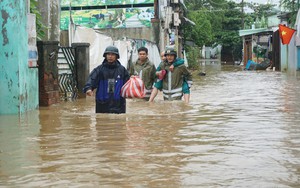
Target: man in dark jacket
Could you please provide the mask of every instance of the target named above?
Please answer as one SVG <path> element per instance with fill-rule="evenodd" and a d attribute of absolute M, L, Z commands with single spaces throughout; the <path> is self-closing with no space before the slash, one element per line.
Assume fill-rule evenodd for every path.
<path fill-rule="evenodd" d="M 119 59 L 119 50 L 114 46 L 108 46 L 105 51 L 103 55 L 105 58 L 102 64 L 95 68 L 90 74 L 87 82 L 83 90 L 88 96 L 92 96 L 94 89 L 97 89 L 96 94 L 96 113 L 126 113 L 126 100 L 121 95 L 121 89 L 122 87 L 130 77 L 128 72 L 125 67 L 121 65 L 121 63 L 116 59 Z"/>

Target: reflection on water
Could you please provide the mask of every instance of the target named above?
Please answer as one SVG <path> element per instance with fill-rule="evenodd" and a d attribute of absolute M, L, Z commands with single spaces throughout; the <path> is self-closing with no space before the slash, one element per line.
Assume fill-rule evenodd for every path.
<path fill-rule="evenodd" d="M 299 148 L 300 140 L 300 101 L 300 77 L 296 75 L 290 76 L 284 73 L 263 71 L 259 72 L 243 71 L 241 67 L 223 66 L 214 64 L 201 67 L 208 75 L 199 77 L 195 72 L 191 103 L 187 105 L 182 102 L 164 102 L 159 95 L 155 103 L 146 103 L 140 100 L 128 100 L 127 107 L 127 114 L 94 114 L 94 98 L 81 99 L 74 102 L 66 102 L 25 114 L 19 118 L 15 116 L 0 116 L 0 186 L 23 187 L 298 187 L 300 183 L 300 152 Z"/>

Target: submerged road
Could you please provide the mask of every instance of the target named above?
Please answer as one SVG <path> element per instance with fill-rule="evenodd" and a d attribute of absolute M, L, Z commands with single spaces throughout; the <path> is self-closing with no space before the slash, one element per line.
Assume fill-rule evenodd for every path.
<path fill-rule="evenodd" d="M 218 64 L 210 64 L 200 68 L 208 74 L 204 76 L 194 75 L 194 85 L 191 91 L 191 103 L 187 105 L 182 102 L 166 102 L 161 99 L 161 95 L 157 97 L 154 103 L 149 103 L 139 100 L 127 100 L 127 113 L 119 115 L 109 114 L 94 114 L 94 98 L 81 99 L 73 102 L 65 102 L 25 114 L 21 117 L 12 115 L 8 116 L 0 116 L 0 187 L 300 187 L 300 76 L 278 72 L 254 71 L 243 71 L 241 67 L 227 66 L 222 66 Z"/>

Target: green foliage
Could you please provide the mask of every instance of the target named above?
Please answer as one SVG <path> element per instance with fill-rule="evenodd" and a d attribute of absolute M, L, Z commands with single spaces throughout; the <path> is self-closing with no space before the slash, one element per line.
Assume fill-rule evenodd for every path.
<path fill-rule="evenodd" d="M 40 11 L 38 9 L 38 1 L 36 0 L 30 0 L 30 13 L 35 14 L 36 16 L 36 28 L 37 36 L 37 40 L 42 40 L 42 38 L 46 35 L 44 30 L 47 28 L 43 23 L 42 21 L 42 17 Z"/>
<path fill-rule="evenodd" d="M 198 60 L 200 57 L 200 53 L 199 55 L 200 49 L 199 47 L 193 47 L 187 46 L 187 58 L 189 66 L 189 69 L 197 69 L 199 68 L 199 64 Z"/>
<path fill-rule="evenodd" d="M 193 41 L 197 46 L 201 47 L 205 44 L 207 46 L 215 46 L 218 44 L 222 45 L 222 56 L 227 58 L 227 60 L 233 60 L 241 59 L 242 53 L 242 39 L 237 32 L 244 27 L 243 24 L 250 26 L 257 20 L 260 20 L 260 25 L 265 27 L 267 17 L 274 14 L 274 9 L 275 5 L 262 3 L 263 4 L 245 2 L 235 3 L 234 1 L 218 0 L 185 0 L 185 3 L 188 8 L 188 13 L 186 16 L 194 22 L 195 22 L 196 26 L 192 26 L 187 24 L 184 25 L 184 39 L 187 41 Z M 291 10 L 295 10 L 298 7 L 294 4 L 296 0 L 282 0 L 282 2 L 289 6 Z M 195 47 L 191 48 L 185 47 L 189 56 L 188 58 L 192 58 L 197 57 L 194 55 Z M 254 10 L 254 13 L 246 14 L 242 12 L 242 7 L 248 7 Z M 193 60 L 189 60 L 189 62 L 194 62 Z"/>
<path fill-rule="evenodd" d="M 225 12 L 224 11 L 224 16 L 222 20 L 222 30 L 216 34 L 216 38 L 218 39 L 218 44 L 220 44 L 225 47 L 232 47 L 236 45 L 241 42 L 241 40 L 238 34 L 238 30 L 242 29 L 241 28 L 241 18 L 242 16 L 240 11 L 237 7 L 237 4 L 230 2 L 229 4 L 228 2 L 228 7 L 232 7 L 233 8 L 229 9 Z"/>
<path fill-rule="evenodd" d="M 241 59 L 242 45 L 242 40 L 238 33 L 238 30 L 242 29 L 242 18 L 243 16 L 241 11 L 240 10 L 239 4 L 237 4 L 233 2 L 229 2 L 227 5 L 227 11 L 224 12 L 224 18 L 222 21 L 222 31 L 218 33 L 217 38 L 219 38 L 219 42 L 218 43 L 222 45 L 222 54 L 227 53 L 227 56 L 233 61 L 237 59 Z"/>
<path fill-rule="evenodd" d="M 290 11 L 295 11 L 299 9 L 299 6 L 297 2 L 299 0 L 281 0 L 280 2 L 282 7 Z"/>
<path fill-rule="evenodd" d="M 185 25 L 185 32 L 184 34 L 185 40 L 192 41 L 198 46 L 201 47 L 204 45 L 210 46 L 214 46 L 218 44 L 222 44 L 222 52 L 228 53 L 232 60 L 241 58 L 242 46 L 242 42 L 241 38 L 238 34 L 238 30 L 240 30 L 242 25 L 242 18 L 243 16 L 241 11 L 240 4 L 225 1 L 221 0 L 213 0 L 215 1 L 207 0 L 188 0 L 186 2 L 189 10 L 193 10 L 188 13 L 187 17 L 194 22 L 197 26 Z M 189 59 L 198 58 L 200 58 L 193 53 L 199 53 L 199 49 L 195 52 L 194 48 L 188 48 L 186 47 Z M 189 60 L 189 64 L 191 62 L 196 62 L 193 60 Z"/>
<path fill-rule="evenodd" d="M 198 11 L 194 11 L 189 13 L 188 16 L 192 21 L 196 23 L 196 25 L 194 26 L 188 25 L 185 29 L 184 36 L 186 40 L 194 41 L 194 43 L 198 46 L 203 46 L 204 44 L 211 43 L 213 38 L 212 32 L 212 28 L 208 15 L 203 12 L 199 10 Z"/>
<path fill-rule="evenodd" d="M 297 0 L 281 0 L 281 6 L 286 9 L 286 10 L 290 12 L 290 16 L 288 22 L 292 24 L 294 24 L 296 20 L 297 12 L 300 7 L 299 1 Z"/>
<path fill-rule="evenodd" d="M 274 4 L 270 4 L 268 3 L 264 4 L 254 3 L 246 3 L 246 7 L 247 6 L 253 10 L 254 10 L 255 13 L 251 15 L 254 15 L 256 17 L 268 16 L 273 14 L 273 10 L 272 10 L 275 6 Z"/>
<path fill-rule="evenodd" d="M 266 27 L 267 25 L 267 20 L 268 16 L 276 15 L 279 10 L 276 9 L 274 4 L 270 4 L 268 3 L 264 4 L 254 3 L 244 3 L 244 7 L 248 7 L 251 8 L 254 12 L 250 14 L 244 14 L 244 29 L 250 29 L 253 24 L 257 27 L 256 28 Z"/>

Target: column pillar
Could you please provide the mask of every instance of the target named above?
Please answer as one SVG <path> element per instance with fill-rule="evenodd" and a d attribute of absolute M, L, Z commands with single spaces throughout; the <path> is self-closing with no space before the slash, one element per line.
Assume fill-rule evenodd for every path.
<path fill-rule="evenodd" d="M 74 56 L 75 62 L 75 66 L 77 82 L 78 93 L 78 97 L 85 97 L 85 96 L 82 92 L 82 90 L 86 82 L 90 72 L 90 68 L 89 63 L 90 65 L 89 58 L 89 48 L 90 44 L 88 43 L 72 43 L 72 47 L 74 48 L 75 52 L 75 58 Z"/>
<path fill-rule="evenodd" d="M 38 57 L 39 75 L 39 102 L 40 106 L 48 106 L 60 102 L 59 88 L 58 75 L 57 59 L 58 55 L 58 41 L 38 41 L 37 43 L 38 49 L 39 59 Z"/>

